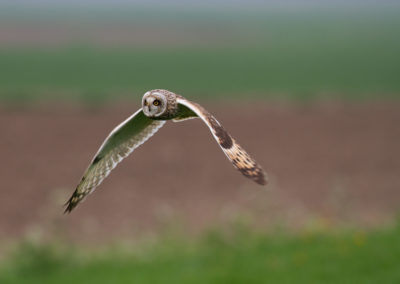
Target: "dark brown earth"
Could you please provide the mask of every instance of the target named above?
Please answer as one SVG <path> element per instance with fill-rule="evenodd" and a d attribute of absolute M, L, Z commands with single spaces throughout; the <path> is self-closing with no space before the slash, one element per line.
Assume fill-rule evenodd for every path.
<path fill-rule="evenodd" d="M 0 168 L 0 238 L 7 239 L 29 235 L 58 236 L 81 240 L 106 240 L 116 238 L 126 238 L 156 231 L 169 226 L 176 226 L 187 232 L 199 232 L 212 226 L 227 226 L 237 221 L 267 229 L 277 225 L 291 228 L 342 225 L 373 226 L 392 221 L 400 209 L 400 103 L 335 104 L 331 103 L 299 105 L 283 104 L 267 104 L 252 106 L 204 104 L 245 149 L 253 155 L 269 174 L 270 182 L 266 189 L 245 178 L 231 166 L 205 126 L 199 119 L 177 123 L 168 123 L 151 139 L 137 150 L 114 171 L 95 193 L 68 215 L 63 215 L 63 203 L 67 200 L 98 147 L 111 129 L 138 108 L 137 104 L 130 102 L 125 104 L 96 108 L 48 106 L 13 109 L 3 107 L 0 111 L 1 140 L 0 145 L 2 162 Z"/>

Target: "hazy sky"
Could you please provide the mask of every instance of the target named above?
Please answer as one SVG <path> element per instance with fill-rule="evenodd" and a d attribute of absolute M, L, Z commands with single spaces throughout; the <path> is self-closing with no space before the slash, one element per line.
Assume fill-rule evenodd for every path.
<path fill-rule="evenodd" d="M 31 6 L 41 4 L 52 5 L 56 4 L 71 5 L 93 4 L 94 5 L 113 5 L 129 4 L 152 5 L 168 5 L 191 6 L 209 6 L 207 7 L 220 6 L 244 7 L 253 6 L 288 6 L 311 5 L 319 6 L 334 5 L 369 5 L 374 4 L 378 5 L 393 4 L 399 4 L 400 0 L 245 0 L 204 0 L 200 1 L 196 0 L 0 0 L 0 4 L 4 4 L 19 5 L 23 4 Z"/>

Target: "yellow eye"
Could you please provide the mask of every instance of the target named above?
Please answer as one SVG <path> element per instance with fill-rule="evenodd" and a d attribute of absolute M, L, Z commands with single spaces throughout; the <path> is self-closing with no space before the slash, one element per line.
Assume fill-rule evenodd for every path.
<path fill-rule="evenodd" d="M 158 100 L 154 100 L 153 104 L 154 106 L 158 106 L 160 103 L 160 101 Z"/>

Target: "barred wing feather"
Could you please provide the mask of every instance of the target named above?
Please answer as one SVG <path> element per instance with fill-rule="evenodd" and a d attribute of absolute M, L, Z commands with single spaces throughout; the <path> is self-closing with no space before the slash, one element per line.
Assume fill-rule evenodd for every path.
<path fill-rule="evenodd" d="M 200 105 L 180 97 L 177 100 L 179 107 L 184 106 L 181 116 L 181 119 L 193 117 L 193 113 L 203 120 L 208 127 L 224 153 L 236 169 L 240 171 L 244 175 L 260 185 L 267 185 L 267 178 L 266 174 L 262 168 L 232 137 L 215 118 L 213 115 L 212 115 Z M 191 110 L 192 113 L 188 112 L 187 109 Z"/>
<path fill-rule="evenodd" d="M 118 164 L 138 147 L 146 141 L 165 124 L 165 121 L 152 120 L 144 115 L 142 109 L 139 110 L 115 128 L 105 140 L 85 172 L 81 180 L 72 196 L 67 202 L 65 212 L 71 212 L 76 205 L 85 199 L 88 194 L 92 193 Z"/>

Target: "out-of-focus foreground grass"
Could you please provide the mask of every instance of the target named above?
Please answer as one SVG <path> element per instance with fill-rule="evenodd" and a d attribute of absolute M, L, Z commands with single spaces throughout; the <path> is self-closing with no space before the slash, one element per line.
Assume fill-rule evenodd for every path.
<path fill-rule="evenodd" d="M 157 88 L 170 89 L 192 97 L 214 97 L 218 96 L 245 97 L 250 95 L 289 99 L 306 99 L 322 96 L 361 99 L 372 97 L 376 99 L 398 97 L 400 89 L 400 66 L 399 7 L 391 8 L 377 6 L 373 8 L 309 10 L 224 12 L 200 11 L 152 11 L 142 12 L 128 9 L 121 14 L 111 11 L 99 13 L 91 18 L 84 13 L 78 14 L 56 11 L 31 15 L 3 17 L 2 24 L 3 34 L 19 31 L 14 37 L 6 37 L 10 42 L 2 44 L 0 50 L 0 99 L 16 101 L 33 100 L 83 99 L 98 100 L 140 96 L 147 90 Z M 41 39 L 21 39 L 22 43 L 15 45 L 12 40 L 38 30 L 45 43 L 41 46 Z M 104 38 L 109 37 L 121 30 L 127 32 L 119 37 L 104 45 Z M 72 39 L 59 45 L 52 43 L 52 38 L 57 37 L 61 41 L 69 35 Z M 80 40 L 73 41 L 74 32 L 80 34 Z"/>
<path fill-rule="evenodd" d="M 162 240 L 128 249 L 122 246 L 110 247 L 100 252 L 89 252 L 82 248 L 53 245 L 33 245 L 28 243 L 19 247 L 2 266 L 0 274 L 0 282 L 4 284 L 11 283 L 143 283 L 314 283 L 398 283 L 400 279 L 399 263 L 400 259 L 400 243 L 398 239 L 400 226 L 367 232 L 360 231 L 324 232 L 311 232 L 298 234 L 278 233 L 270 234 L 249 232 L 244 229 L 229 235 L 212 233 L 195 241 L 182 238 L 162 238 Z"/>

